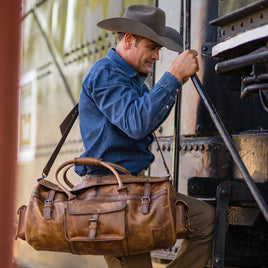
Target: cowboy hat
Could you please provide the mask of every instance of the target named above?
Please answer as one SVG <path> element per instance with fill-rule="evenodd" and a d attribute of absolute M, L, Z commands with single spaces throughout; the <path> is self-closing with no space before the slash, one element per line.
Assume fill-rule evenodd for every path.
<path fill-rule="evenodd" d="M 115 32 L 119 32 L 135 34 L 144 37 L 153 41 L 162 46 L 174 51 L 181 52 L 182 50 L 182 40 L 180 34 L 174 29 L 165 25 L 165 12 L 161 9 L 153 6 L 136 4 L 127 7 L 124 13 L 123 17 L 117 17 L 104 20 L 100 21 L 97 26 L 103 29 Z"/>

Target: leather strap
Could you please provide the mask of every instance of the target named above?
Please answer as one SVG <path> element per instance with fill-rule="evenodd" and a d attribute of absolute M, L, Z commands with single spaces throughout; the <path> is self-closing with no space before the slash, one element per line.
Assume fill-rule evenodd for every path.
<path fill-rule="evenodd" d="M 141 213 L 144 214 L 148 214 L 149 212 L 149 205 L 151 200 L 150 199 L 150 193 L 151 187 L 151 183 L 145 183 L 144 186 L 144 193 L 142 198 L 141 199 Z"/>
<path fill-rule="evenodd" d="M 58 154 L 68 135 L 78 115 L 78 102 L 71 111 L 66 117 L 60 126 L 61 134 L 62 132 L 62 137 L 56 147 L 47 163 L 42 172 L 42 177 L 45 178 L 47 177 L 54 162 Z"/>
<path fill-rule="evenodd" d="M 63 121 L 60 126 L 62 137 L 56 147 L 47 163 L 42 172 L 42 178 L 46 178 L 48 175 L 52 166 L 68 135 L 74 123 L 78 116 L 78 104 L 79 106 L 78 102 L 74 107 L 69 113 Z M 153 131 L 153 135 L 157 143 L 164 166 L 167 173 L 168 177 L 171 177 L 171 174 L 169 170 L 164 157 L 160 146 L 157 138 L 154 132 Z"/>
<path fill-rule="evenodd" d="M 153 135 L 159 149 L 160 154 L 163 161 L 164 166 L 167 173 L 167 175 L 170 179 L 171 178 L 171 174 L 168 167 L 163 154 L 162 151 L 162 150 L 159 143 L 157 138 L 155 134 L 155 132 L 153 132 Z"/>
<path fill-rule="evenodd" d="M 98 220 L 99 216 L 98 214 L 94 214 L 94 216 L 93 214 L 89 220 L 89 229 L 88 238 L 90 239 L 94 239 L 96 237 L 98 224 Z"/>
<path fill-rule="evenodd" d="M 44 218 L 45 220 L 49 220 L 51 219 L 51 215 L 53 203 L 56 191 L 55 190 L 51 190 L 48 192 L 48 196 L 44 203 Z"/>

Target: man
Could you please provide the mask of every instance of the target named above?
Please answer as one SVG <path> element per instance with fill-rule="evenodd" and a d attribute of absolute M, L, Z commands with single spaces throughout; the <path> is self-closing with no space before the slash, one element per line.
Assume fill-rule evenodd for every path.
<path fill-rule="evenodd" d="M 100 60 L 93 66 L 84 80 L 80 96 L 79 109 L 80 128 L 85 150 L 82 156 L 101 158 L 105 161 L 118 164 L 128 169 L 133 175 L 137 175 L 149 166 L 153 162 L 154 157 L 148 148 L 152 141 L 152 132 L 159 127 L 168 116 L 175 101 L 176 95 L 185 81 L 198 70 L 197 52 L 193 50 L 187 50 L 176 57 L 174 61 L 156 85 L 149 91 L 144 83 L 154 64 L 159 58 L 159 51 L 163 46 L 174 51 L 180 51 L 181 47 L 178 43 L 179 35 L 174 29 L 165 26 L 165 12 L 158 8 L 144 5 L 130 5 L 126 10 L 123 17 L 107 19 L 98 23 L 98 27 L 118 33 L 118 41 L 116 49 L 111 49 L 106 58 Z M 177 192 L 177 198 L 184 201 L 189 207 L 189 219 L 190 229 L 175 259 L 166 267 L 204 268 L 211 253 L 214 215 L 214 210 L 206 203 L 184 195 Z M 138 267 L 143 268 L 152 267 L 150 253 L 145 253 L 121 258 L 111 257 L 105 257 L 108 267 L 113 268 L 121 267 L 128 268 Z M 81 176 L 107 175 L 107 170 L 91 166 L 76 166 L 76 172 Z"/>

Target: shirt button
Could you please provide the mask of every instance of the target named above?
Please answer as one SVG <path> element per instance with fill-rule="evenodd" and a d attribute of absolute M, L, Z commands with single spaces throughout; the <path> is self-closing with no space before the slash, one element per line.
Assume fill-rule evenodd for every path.
<path fill-rule="evenodd" d="M 166 108 L 169 109 L 169 105 L 167 105 Z"/>

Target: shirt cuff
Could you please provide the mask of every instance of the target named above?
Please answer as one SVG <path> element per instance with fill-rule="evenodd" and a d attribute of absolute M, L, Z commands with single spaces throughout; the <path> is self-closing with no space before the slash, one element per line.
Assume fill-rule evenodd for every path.
<path fill-rule="evenodd" d="M 171 73 L 167 72 L 166 71 L 159 81 L 159 84 L 166 88 L 170 93 L 173 93 L 177 94 L 178 90 L 181 89 L 181 82 L 174 76 Z"/>

